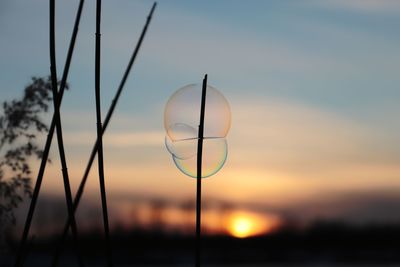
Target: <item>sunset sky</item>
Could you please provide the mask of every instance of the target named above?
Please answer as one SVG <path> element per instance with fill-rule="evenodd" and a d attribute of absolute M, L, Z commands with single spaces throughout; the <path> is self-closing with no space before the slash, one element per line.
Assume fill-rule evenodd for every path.
<path fill-rule="evenodd" d="M 400 74 L 400 1 L 390 0 L 227 1 L 169 1 L 160 1 L 136 62 L 104 139 L 106 182 L 112 215 L 126 207 L 130 210 L 138 200 L 161 199 L 171 203 L 194 199 L 195 180 L 184 175 L 176 168 L 164 145 L 163 111 L 169 96 L 177 89 L 187 84 L 201 82 L 204 74 L 208 72 L 209 84 L 220 90 L 229 101 L 232 113 L 232 126 L 228 136 L 228 160 L 220 172 L 204 181 L 204 199 L 228 203 L 240 212 L 256 213 L 248 216 L 292 216 L 301 221 L 312 221 L 318 218 L 337 219 L 353 222 L 400 222 L 400 201 Z M 0 101 L 20 97 L 31 76 L 45 76 L 49 74 L 48 29 L 48 1 L 2 0 L 0 4 Z M 94 57 L 95 1 L 86 1 L 68 82 L 71 88 L 65 95 L 62 106 L 62 118 L 66 151 L 73 190 L 77 188 L 96 135 L 94 91 Z M 103 119 L 110 104 L 153 1 L 103 1 L 102 28 L 102 101 Z M 61 77 L 78 1 L 58 0 L 56 4 L 58 73 Z M 48 166 L 42 188 L 44 195 L 63 195 L 63 189 L 58 154 L 54 141 L 51 156 L 53 163 Z M 97 170 L 93 167 L 83 201 L 91 201 L 100 207 Z M 235 225 L 247 227 L 243 221 Z M 35 177 L 39 162 L 35 162 Z"/>

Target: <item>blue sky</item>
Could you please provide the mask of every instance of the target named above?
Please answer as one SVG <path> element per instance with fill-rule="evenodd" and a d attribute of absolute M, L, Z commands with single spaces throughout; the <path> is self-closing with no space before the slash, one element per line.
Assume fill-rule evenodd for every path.
<path fill-rule="evenodd" d="M 209 72 L 211 81 L 227 88 L 235 94 L 248 93 L 266 97 L 271 96 L 287 98 L 343 113 L 347 116 L 363 117 L 364 113 L 371 113 L 371 106 L 377 105 L 383 108 L 394 106 L 399 95 L 396 85 L 399 81 L 396 72 L 399 60 L 398 46 L 399 40 L 396 30 L 400 25 L 396 3 L 390 1 L 354 1 L 353 5 L 342 1 L 253 1 L 249 3 L 241 1 L 213 1 L 209 2 L 183 1 L 168 1 L 160 3 L 144 47 L 135 67 L 135 79 L 130 80 L 129 85 L 152 90 L 141 89 L 141 95 L 149 98 L 135 105 L 142 109 L 141 103 L 161 102 L 174 89 L 186 83 L 201 80 L 202 73 Z M 2 96 L 14 96 L 13 92 L 24 86 L 28 80 L 24 77 L 48 74 L 47 0 L 29 3 L 6 1 L 2 3 L 2 62 L 1 67 L 2 87 L 15 90 L 2 89 Z M 103 21 L 103 75 L 104 99 L 110 98 L 117 84 L 133 45 L 137 38 L 151 1 L 120 1 L 116 3 L 104 1 Z M 79 109 L 89 104 L 81 95 L 90 96 L 93 80 L 92 76 L 94 4 L 87 1 L 69 82 L 80 96 L 71 96 Z M 72 26 L 76 3 L 59 1 L 58 6 L 58 64 L 61 71 Z M 158 99 L 150 98 L 155 90 L 163 96 Z M 65 106 L 74 105 L 66 101 Z"/>
<path fill-rule="evenodd" d="M 110 192 L 144 192 L 163 197 L 190 197 L 193 184 L 176 170 L 163 145 L 163 110 L 168 97 L 177 89 L 187 84 L 201 81 L 205 73 L 209 73 L 209 82 L 223 93 L 232 105 L 232 128 L 228 138 L 230 152 L 226 166 L 206 184 L 210 196 L 234 202 L 266 202 L 262 196 L 269 193 L 269 204 L 281 208 L 293 207 L 294 203 L 309 203 L 325 194 L 336 200 L 342 194 L 353 192 L 376 195 L 400 187 L 400 170 L 398 166 L 400 158 L 400 127 L 398 121 L 400 94 L 400 38 L 398 31 L 400 24 L 400 2 L 391 0 L 267 1 L 169 1 L 160 1 L 141 50 L 120 101 L 106 138 L 107 171 L 110 176 L 121 177 L 117 182 L 110 183 Z M 0 100 L 6 100 L 20 96 L 31 76 L 46 76 L 49 72 L 48 37 L 48 1 L 15 1 L 8 0 L 0 2 Z M 69 78 L 71 90 L 65 95 L 62 110 L 66 144 L 72 172 L 78 177 L 95 136 L 94 87 L 94 1 L 86 1 Z M 102 107 L 105 114 L 144 23 L 152 1 L 103 1 L 102 34 Z M 62 70 L 78 1 L 57 1 L 57 58 L 59 76 Z M 181 195 L 175 196 L 170 184 L 183 186 Z M 228 186 L 225 195 L 219 196 L 218 188 Z M 58 168 L 55 162 L 48 172 L 56 173 Z M 51 180 L 50 185 L 61 190 L 61 185 Z M 153 168 L 159 165 L 164 177 Z M 310 211 L 310 216 L 317 216 L 319 212 Z M 57 158 L 57 152 L 52 150 L 52 157 Z M 89 188 L 96 188 L 94 181 Z M 134 179 L 137 175 L 145 178 Z"/>

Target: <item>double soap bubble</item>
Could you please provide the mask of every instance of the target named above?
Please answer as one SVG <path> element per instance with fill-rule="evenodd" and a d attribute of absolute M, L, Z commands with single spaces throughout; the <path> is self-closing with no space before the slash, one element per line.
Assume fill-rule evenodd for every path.
<path fill-rule="evenodd" d="M 164 115 L 164 125 L 166 132 L 165 143 L 168 150 L 171 154 L 174 162 L 179 169 L 187 175 L 196 178 L 197 176 L 197 156 L 198 134 L 201 104 L 202 88 L 202 84 L 190 84 L 179 89 L 171 96 L 166 105 Z M 203 148 L 202 161 L 202 178 L 208 177 L 219 171 L 225 163 L 227 156 L 227 142 L 225 138 L 229 130 L 231 123 L 231 114 L 229 104 L 223 95 L 216 89 L 208 85 L 206 89 Z"/>

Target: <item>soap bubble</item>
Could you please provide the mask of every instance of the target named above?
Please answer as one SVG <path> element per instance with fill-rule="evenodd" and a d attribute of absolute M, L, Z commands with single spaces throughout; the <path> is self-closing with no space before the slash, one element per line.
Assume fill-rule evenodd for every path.
<path fill-rule="evenodd" d="M 164 115 L 164 126 L 166 131 L 165 144 L 168 150 L 172 155 L 173 160 L 176 165 L 182 172 L 191 177 L 197 178 L 197 164 L 198 134 L 200 119 L 202 89 L 202 85 L 196 84 L 192 84 L 181 88 L 172 95 L 166 105 Z M 211 86 L 207 86 L 206 93 L 204 124 L 202 162 L 202 178 L 208 177 L 219 171 L 225 163 L 227 156 L 227 143 L 225 138 L 229 130 L 231 123 L 231 116 L 229 104 L 223 95 L 217 90 Z"/>
<path fill-rule="evenodd" d="M 165 138 L 165 143 L 168 150 L 172 155 L 179 159 L 187 159 L 197 154 L 197 150 L 198 136 L 197 130 L 190 126 L 182 123 L 177 123 L 168 128 L 166 137 Z"/>
<path fill-rule="evenodd" d="M 169 129 L 176 124 L 182 124 L 187 125 L 197 130 L 199 125 L 202 88 L 202 85 L 198 84 L 191 84 L 177 90 L 169 99 L 166 105 L 164 115 L 164 126 L 168 134 L 173 141 L 175 137 Z M 223 95 L 216 89 L 208 85 L 206 93 L 204 131 L 204 137 L 225 137 L 229 130 L 231 123 L 231 114 L 229 104 Z"/>
<path fill-rule="evenodd" d="M 227 143 L 225 138 L 208 138 L 203 140 L 203 146 L 202 169 L 202 178 L 206 178 L 218 172 L 223 166 L 226 160 L 228 151 L 227 147 Z M 187 159 L 180 159 L 174 156 L 173 155 L 173 159 L 176 165 L 182 172 L 191 177 L 197 178 L 197 157 L 193 156 Z"/>

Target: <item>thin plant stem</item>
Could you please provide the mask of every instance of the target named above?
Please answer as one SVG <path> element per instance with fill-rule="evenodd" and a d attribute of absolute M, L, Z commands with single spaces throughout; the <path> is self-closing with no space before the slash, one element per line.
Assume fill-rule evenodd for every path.
<path fill-rule="evenodd" d="M 145 25 L 131 57 L 121 80 L 118 88 L 107 113 L 105 119 L 103 123 L 102 132 L 103 136 L 111 119 L 116 106 L 130 72 L 141 46 L 143 40 L 146 34 L 148 26 L 152 18 L 157 3 L 154 3 L 149 14 Z M 76 212 L 78 206 L 81 198 L 83 194 L 86 182 L 91 168 L 98 150 L 98 141 L 96 140 L 92 150 L 86 167 L 82 178 L 76 195 L 74 201 L 74 212 Z M 52 263 L 57 262 L 67 235 L 69 227 L 69 221 L 67 221 L 64 227 L 64 231 L 62 237 L 60 241 L 61 246 L 58 246 L 58 251 L 56 251 L 55 256 Z"/>
<path fill-rule="evenodd" d="M 96 22 L 95 55 L 95 92 L 96 108 L 97 130 L 98 149 L 97 151 L 100 188 L 103 216 L 104 229 L 106 246 L 106 254 L 107 266 L 113 266 L 112 259 L 111 244 L 110 239 L 109 226 L 107 204 L 105 185 L 104 169 L 103 152 L 102 133 L 101 114 L 100 91 L 100 55 L 101 35 L 100 31 L 101 17 L 101 0 L 96 0 Z"/>
<path fill-rule="evenodd" d="M 53 136 L 56 124 L 55 115 L 54 113 L 52 119 L 49 129 L 45 145 L 43 152 L 40 166 L 34 189 L 32 194 L 32 198 L 30 204 L 22 236 L 17 253 L 16 258 L 15 264 L 14 266 L 18 267 L 23 265 L 26 257 L 27 252 L 25 251 L 28 237 L 32 221 L 35 208 L 40 191 L 44 173 L 47 162 Z M 57 102 L 57 106 L 60 107 L 61 105 L 63 95 L 66 87 L 66 83 L 69 71 L 69 69 L 75 45 L 76 37 L 78 32 L 81 15 L 83 7 L 84 0 L 81 0 L 77 12 L 73 31 L 70 42 L 62 78 L 60 85 L 60 89 L 58 93 Z"/>
<path fill-rule="evenodd" d="M 200 260 L 201 254 L 201 193 L 202 171 L 202 155 L 203 149 L 204 127 L 205 107 L 206 99 L 207 77 L 207 73 L 203 80 L 201 100 L 200 116 L 200 120 L 198 134 L 197 160 L 197 170 L 196 205 L 196 224 L 195 257 L 195 266 L 200 267 L 201 259 Z"/>
<path fill-rule="evenodd" d="M 58 144 L 64 186 L 66 201 L 67 205 L 68 217 L 71 222 L 71 226 L 74 243 L 77 251 L 79 264 L 83 267 L 83 263 L 78 246 L 78 241 L 77 237 L 78 235 L 76 222 L 75 217 L 73 210 L 72 195 L 70 185 L 67 165 L 64 148 L 62 130 L 62 126 L 60 114 L 60 110 L 58 98 L 59 98 L 57 87 L 58 87 L 57 82 L 56 58 L 55 39 L 55 0 L 50 0 L 50 62 L 51 78 L 53 97 L 54 110 L 56 126 L 56 132 Z"/>

